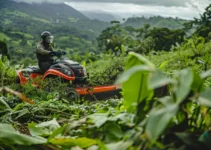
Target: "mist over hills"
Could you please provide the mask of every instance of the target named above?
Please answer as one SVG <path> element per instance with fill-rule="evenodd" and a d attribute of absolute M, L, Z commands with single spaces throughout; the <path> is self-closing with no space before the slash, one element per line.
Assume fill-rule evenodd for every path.
<path fill-rule="evenodd" d="M 109 22 L 115 20 L 120 20 L 121 18 L 112 14 L 107 13 L 102 11 L 95 12 L 91 11 L 81 11 L 81 13 L 82 13 L 87 17 L 93 20 L 94 19 L 101 20 L 99 21 Z"/>

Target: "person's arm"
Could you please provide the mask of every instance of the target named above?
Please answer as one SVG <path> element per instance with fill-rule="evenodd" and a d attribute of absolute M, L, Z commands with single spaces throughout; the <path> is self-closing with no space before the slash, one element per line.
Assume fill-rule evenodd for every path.
<path fill-rule="evenodd" d="M 47 55 L 51 53 L 51 51 L 45 50 L 41 44 L 38 44 L 37 47 L 36 51 L 38 51 L 36 52 L 42 55 Z"/>

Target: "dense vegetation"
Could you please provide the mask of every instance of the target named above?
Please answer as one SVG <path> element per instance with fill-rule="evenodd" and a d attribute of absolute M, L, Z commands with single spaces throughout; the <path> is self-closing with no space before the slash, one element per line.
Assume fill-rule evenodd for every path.
<path fill-rule="evenodd" d="M 83 56 L 75 54 L 75 59 L 80 60 L 87 69 L 90 74 L 90 82 L 98 80 L 102 85 L 106 84 L 119 83 L 122 85 L 123 98 L 119 99 L 109 99 L 102 101 L 94 101 L 90 102 L 85 99 L 69 104 L 68 100 L 57 96 L 57 91 L 49 93 L 36 88 L 29 84 L 20 87 L 15 83 L 16 79 L 16 74 L 15 70 L 21 66 L 11 65 L 11 61 L 5 57 L 1 57 L 0 62 L 0 82 L 1 86 L 0 91 L 0 149 L 18 150 L 27 149 L 37 150 L 74 149 L 85 149 L 92 150 L 103 149 L 115 150 L 140 149 L 149 150 L 154 149 L 158 150 L 165 149 L 198 150 L 211 148 L 210 142 L 211 138 L 210 130 L 211 120 L 210 114 L 211 100 L 211 61 L 210 63 L 211 44 L 209 38 L 211 31 L 209 27 L 210 10 L 211 6 L 210 4 L 200 18 L 187 24 L 184 29 L 169 29 L 164 27 L 160 28 L 146 24 L 142 27 L 134 28 L 130 26 L 125 26 L 116 21 L 112 21 L 112 26 L 107 27 L 97 38 L 99 49 L 98 53 L 87 53 Z M 8 56 L 7 44 L 2 41 L 0 51 L 4 56 Z M 168 91 L 163 93 L 162 87 L 168 87 Z M 66 27 L 66 31 L 70 32 L 70 27 Z M 195 32 L 190 36 L 190 30 Z M 201 31 L 206 31 L 206 34 L 201 34 Z M 58 30 L 58 34 L 63 34 Z M 10 56 L 12 60 L 12 52 Z"/>
<path fill-rule="evenodd" d="M 147 18 L 143 16 L 141 17 L 135 17 L 129 18 L 125 21 L 123 25 L 127 26 L 131 26 L 135 28 L 138 28 L 142 26 L 142 28 L 145 24 L 149 24 L 154 27 L 159 28 L 166 27 L 164 28 L 174 29 L 178 29 L 183 28 L 183 24 L 188 22 L 189 21 L 182 19 L 178 18 L 174 18 L 168 17 L 170 18 L 166 18 L 159 16 L 155 16 Z"/>

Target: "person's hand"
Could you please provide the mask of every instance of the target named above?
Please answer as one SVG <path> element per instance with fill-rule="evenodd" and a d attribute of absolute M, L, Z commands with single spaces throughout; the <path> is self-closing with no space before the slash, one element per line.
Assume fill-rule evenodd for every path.
<path fill-rule="evenodd" d="M 56 51 L 51 51 L 50 54 L 54 56 L 58 56 L 60 53 Z"/>
<path fill-rule="evenodd" d="M 66 52 L 64 51 L 61 52 L 62 55 L 66 55 Z"/>

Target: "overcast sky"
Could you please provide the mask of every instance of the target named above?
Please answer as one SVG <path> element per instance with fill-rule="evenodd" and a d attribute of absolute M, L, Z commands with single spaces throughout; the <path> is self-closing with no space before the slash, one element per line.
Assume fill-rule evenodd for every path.
<path fill-rule="evenodd" d="M 136 16 L 149 15 L 157 15 L 169 17 L 178 17 L 186 19 L 193 19 L 193 17 L 197 17 L 204 12 L 204 10 L 211 2 L 211 0 L 76 0 L 78 1 L 70 0 L 17 0 L 15 1 L 35 2 L 39 2 L 44 1 L 56 3 L 57 2 L 62 3 L 60 2 L 65 2 L 69 5 L 80 11 L 88 11 L 95 12 L 102 11 L 124 17 Z"/>

